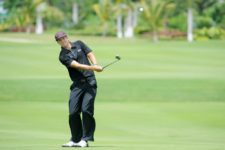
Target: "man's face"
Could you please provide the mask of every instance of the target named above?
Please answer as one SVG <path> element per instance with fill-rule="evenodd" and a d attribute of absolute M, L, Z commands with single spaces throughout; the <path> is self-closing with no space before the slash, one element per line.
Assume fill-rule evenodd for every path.
<path fill-rule="evenodd" d="M 67 47 L 69 43 L 70 43 L 68 38 L 67 37 L 63 37 L 58 40 L 57 41 L 58 44 L 62 46 L 60 47 Z"/>

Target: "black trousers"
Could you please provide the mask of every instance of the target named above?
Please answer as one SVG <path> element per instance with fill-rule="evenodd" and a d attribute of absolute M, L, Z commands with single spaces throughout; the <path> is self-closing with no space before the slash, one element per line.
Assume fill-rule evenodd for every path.
<path fill-rule="evenodd" d="M 71 90 L 69 102 L 69 124 L 71 132 L 71 140 L 75 142 L 79 142 L 81 140 L 90 141 L 94 141 L 94 134 L 96 123 L 95 124 L 94 113 L 94 103 L 97 90 L 97 86 L 95 85 L 91 85 L 87 82 L 83 82 L 75 85 L 73 83 Z M 82 114 L 82 120 L 81 117 L 81 112 Z"/>

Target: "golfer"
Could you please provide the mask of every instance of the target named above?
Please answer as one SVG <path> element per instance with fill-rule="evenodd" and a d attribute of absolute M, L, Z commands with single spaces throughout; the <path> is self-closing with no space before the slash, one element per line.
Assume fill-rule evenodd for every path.
<path fill-rule="evenodd" d="M 69 101 L 69 123 L 71 134 L 71 138 L 69 142 L 61 146 L 64 147 L 88 147 L 88 141 L 94 141 L 95 122 L 94 115 L 94 103 L 97 90 L 97 85 L 95 76 L 94 71 L 99 72 L 103 70 L 101 66 L 97 65 L 97 61 L 95 56 L 90 48 L 85 44 L 81 41 L 70 42 L 67 35 L 62 31 L 55 33 L 55 39 L 61 47 L 61 51 L 59 55 L 59 59 L 62 64 L 65 65 L 68 70 L 70 78 L 73 82 L 70 88 L 71 91 Z M 81 117 L 81 112 L 82 114 L 82 120 Z"/>

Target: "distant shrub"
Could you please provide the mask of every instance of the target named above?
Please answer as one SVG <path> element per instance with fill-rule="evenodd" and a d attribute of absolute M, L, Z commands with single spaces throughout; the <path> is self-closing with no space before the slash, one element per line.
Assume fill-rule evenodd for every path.
<path fill-rule="evenodd" d="M 50 28 L 51 27 L 61 26 L 63 21 L 65 20 L 64 17 L 63 12 L 57 8 L 49 6 L 48 7 L 43 13 L 44 15 L 44 19 L 43 17 L 45 25 Z"/>
<path fill-rule="evenodd" d="M 4 23 L 0 24 L 0 32 L 3 31 L 8 31 L 10 26 L 10 24 L 8 23 Z"/>
<path fill-rule="evenodd" d="M 180 14 L 169 19 L 168 22 L 168 27 L 172 29 L 175 29 L 181 31 L 186 32 L 187 28 L 187 23 L 186 25 L 187 19 L 187 17 L 185 13 L 181 13 L 183 14 Z"/>
<path fill-rule="evenodd" d="M 197 40 L 201 40 L 216 39 L 225 39 L 225 30 L 221 28 L 215 27 L 211 27 L 209 28 L 204 28 L 195 30 L 195 39 Z"/>
<path fill-rule="evenodd" d="M 195 22 L 196 28 L 200 28 L 198 29 L 205 28 L 209 28 L 213 26 L 214 24 L 215 26 L 215 23 L 211 17 L 207 16 L 197 16 L 195 20 Z"/>

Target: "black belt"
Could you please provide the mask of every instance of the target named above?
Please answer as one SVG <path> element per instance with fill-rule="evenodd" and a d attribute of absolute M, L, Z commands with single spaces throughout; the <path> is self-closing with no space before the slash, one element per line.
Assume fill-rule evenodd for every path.
<path fill-rule="evenodd" d="M 87 79 L 82 79 L 78 80 L 78 82 L 83 83 L 87 82 Z"/>
<path fill-rule="evenodd" d="M 88 77 L 79 79 L 76 81 L 75 82 L 83 83 L 87 82 L 91 82 L 92 80 L 96 80 L 94 76 L 92 76 Z"/>
<path fill-rule="evenodd" d="M 83 78 L 74 80 L 72 86 L 80 84 L 89 83 L 91 85 L 95 85 L 96 84 L 96 80 L 94 76 L 90 76 L 92 77 Z"/>

